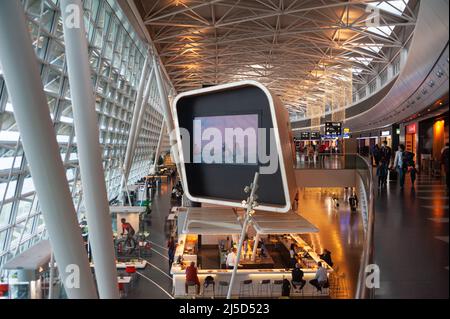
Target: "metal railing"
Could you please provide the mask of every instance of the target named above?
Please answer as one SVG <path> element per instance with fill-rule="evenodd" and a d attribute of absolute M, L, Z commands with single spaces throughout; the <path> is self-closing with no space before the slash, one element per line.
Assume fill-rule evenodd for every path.
<path fill-rule="evenodd" d="M 356 174 L 360 177 L 361 183 L 357 186 L 363 193 L 360 200 L 362 207 L 361 211 L 363 222 L 364 236 L 364 240 L 356 289 L 355 299 L 370 299 L 374 298 L 374 289 L 366 286 L 366 272 L 367 266 L 373 264 L 374 247 L 373 244 L 374 220 L 374 197 L 373 174 L 372 167 L 368 160 L 358 154 L 319 154 L 312 160 L 308 160 L 307 154 L 304 161 L 297 161 L 296 165 L 296 169 L 311 169 L 334 170 L 344 170 L 348 169 L 355 170 Z"/>
<path fill-rule="evenodd" d="M 374 294 L 375 292 L 373 288 L 369 288 L 366 283 L 366 278 L 367 274 L 366 272 L 367 266 L 373 264 L 374 246 L 373 240 L 374 226 L 374 197 L 373 174 L 372 165 L 364 158 L 359 155 L 356 155 L 356 159 L 361 165 L 357 166 L 365 166 L 365 169 L 357 168 L 357 173 L 360 177 L 363 183 L 367 202 L 367 206 L 365 210 L 363 208 L 362 212 L 366 221 L 364 229 L 365 230 L 364 237 L 364 241 L 358 277 L 355 299 L 370 299 L 374 298 Z"/>

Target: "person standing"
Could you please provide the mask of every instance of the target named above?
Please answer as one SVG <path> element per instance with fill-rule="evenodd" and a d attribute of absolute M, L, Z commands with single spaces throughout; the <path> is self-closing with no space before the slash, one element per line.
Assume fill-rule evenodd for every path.
<path fill-rule="evenodd" d="M 400 183 L 400 188 L 402 189 L 404 188 L 406 167 L 405 169 L 404 165 L 403 156 L 404 155 L 405 147 L 403 144 L 400 144 L 397 151 L 395 155 L 394 161 L 393 168 L 397 170 Z"/>
<path fill-rule="evenodd" d="M 174 257 L 176 248 L 176 246 L 175 242 L 174 237 L 170 237 L 167 244 L 168 251 L 169 265 L 169 273 L 170 271 L 170 270 L 174 261 Z"/>
<path fill-rule="evenodd" d="M 236 263 L 237 257 L 237 252 L 236 248 L 232 248 L 232 251 L 227 255 L 226 264 L 227 268 L 229 269 L 233 269 Z"/>
<path fill-rule="evenodd" d="M 296 255 L 297 255 L 295 249 L 295 244 L 292 243 L 290 246 L 290 251 L 289 249 L 290 257 L 290 261 L 289 266 L 290 268 L 294 268 L 297 262 Z"/>
<path fill-rule="evenodd" d="M 387 183 L 388 169 L 390 162 L 391 162 L 392 152 L 391 148 L 387 145 L 387 141 L 383 141 L 381 147 L 379 151 L 379 156 L 378 160 L 381 167 L 380 171 L 381 173 L 381 186 L 386 186 Z"/>
<path fill-rule="evenodd" d="M 446 177 L 446 185 L 448 190 L 450 190 L 450 178 L 449 159 L 449 144 L 448 141 L 445 145 L 445 146 L 441 151 L 441 156 L 440 161 L 442 166 L 443 164 Z"/>

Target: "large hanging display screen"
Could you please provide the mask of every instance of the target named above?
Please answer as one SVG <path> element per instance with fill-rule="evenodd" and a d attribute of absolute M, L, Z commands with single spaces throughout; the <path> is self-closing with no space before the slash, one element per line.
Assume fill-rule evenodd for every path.
<path fill-rule="evenodd" d="M 199 117 L 194 117 L 193 124 L 193 162 L 205 164 L 239 164 L 258 165 L 258 160 L 257 154 L 258 150 L 257 146 L 258 126 L 259 120 L 257 114 L 242 114 L 238 115 L 211 116 Z"/>

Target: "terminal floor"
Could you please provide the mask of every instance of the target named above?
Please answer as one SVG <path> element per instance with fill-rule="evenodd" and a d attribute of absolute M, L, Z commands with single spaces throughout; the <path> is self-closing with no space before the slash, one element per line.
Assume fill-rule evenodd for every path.
<path fill-rule="evenodd" d="M 387 189 L 377 192 L 375 204 L 375 263 L 380 267 L 380 288 L 376 290 L 376 298 L 448 298 L 448 262 L 449 258 L 448 243 L 448 221 L 449 203 L 448 194 L 441 179 L 419 175 L 414 192 L 410 187 L 409 179 L 403 192 L 395 182 L 389 183 Z M 352 298 L 355 292 L 356 283 L 363 241 L 361 214 L 352 214 L 344 200 L 345 193 L 338 189 L 302 189 L 299 204 L 300 213 L 320 229 L 318 234 L 303 236 L 318 253 L 324 248 L 331 250 L 334 263 L 345 276 L 348 289 L 347 297 Z M 139 274 L 139 279 L 129 293 L 127 298 L 171 298 L 172 281 L 168 273 L 167 249 L 164 247 L 170 232 L 166 220 L 170 207 L 169 191 L 171 187 L 164 184 L 154 197 L 151 221 L 147 226 L 153 245 L 153 255 L 148 258 L 149 266 Z M 330 200 L 332 192 L 340 193 L 341 203 L 339 209 L 334 208 Z"/>
<path fill-rule="evenodd" d="M 376 290 L 376 298 L 449 298 L 449 199 L 448 192 L 441 178 L 435 178 L 425 175 L 419 175 L 414 189 L 411 188 L 411 183 L 408 175 L 403 192 L 395 182 L 389 183 L 386 189 L 377 192 L 375 204 L 375 263 L 380 267 L 380 288 Z"/>
<path fill-rule="evenodd" d="M 360 261 L 363 244 L 363 229 L 361 216 L 359 212 L 351 213 L 347 199 L 351 190 L 346 191 L 341 188 L 306 188 L 300 189 L 299 204 L 299 210 L 300 214 L 312 223 L 319 229 L 319 233 L 313 234 L 304 234 L 300 236 L 318 253 L 322 253 L 324 248 L 331 251 L 333 267 L 340 274 L 345 276 L 345 285 L 343 285 L 344 293 L 339 296 L 341 298 L 353 298 L 355 294 Z M 337 195 L 339 199 L 339 207 L 335 207 L 331 200 L 333 193 Z"/>

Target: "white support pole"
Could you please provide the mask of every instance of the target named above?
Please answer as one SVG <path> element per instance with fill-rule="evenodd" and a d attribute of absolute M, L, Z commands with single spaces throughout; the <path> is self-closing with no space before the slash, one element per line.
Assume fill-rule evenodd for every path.
<path fill-rule="evenodd" d="M 139 113 L 135 131 L 134 140 L 131 147 L 131 155 L 129 161 L 129 169 L 131 169 L 133 163 L 135 151 L 136 150 L 137 142 L 138 141 L 140 132 L 147 108 L 148 103 L 149 99 L 152 81 L 153 76 L 154 72 L 154 67 L 150 70 L 150 74 L 147 81 L 143 98 Z M 127 181 L 128 179 L 129 171 L 128 169 L 128 173 L 125 177 Z"/>
<path fill-rule="evenodd" d="M 71 196 L 55 133 L 41 79 L 24 12 L 19 0 L 13 1 L 0 1 L 0 55 L 0 59 L 8 92 L 11 97 L 15 118 L 21 134 L 21 138 L 32 176 L 55 257 L 68 298 L 75 299 L 93 299 L 97 298 L 95 286 L 81 234 Z"/>
<path fill-rule="evenodd" d="M 133 112 L 132 123 L 129 132 L 129 137 L 127 142 L 127 146 L 125 154 L 125 157 L 122 169 L 122 175 L 120 185 L 121 192 L 120 196 L 122 199 L 122 191 L 125 186 L 129 198 L 130 197 L 128 191 L 127 186 L 127 182 L 129 174 L 131 167 L 130 161 L 132 161 L 133 154 L 132 150 L 132 146 L 134 142 L 136 132 L 136 128 L 141 107 L 142 103 L 144 90 L 146 81 L 146 76 L 148 69 L 148 63 L 149 55 L 147 55 L 144 62 L 144 66 L 141 75 L 138 90 L 136 97 L 135 106 Z M 131 205 L 130 198 L 129 199 L 130 206 Z M 150 78 L 147 80 L 150 81 Z"/>
<path fill-rule="evenodd" d="M 252 254 L 251 260 L 254 261 L 256 260 L 256 256 L 258 244 L 260 239 L 260 235 L 261 234 L 257 233 L 254 239 L 254 244 Z"/>
<path fill-rule="evenodd" d="M 181 171 L 179 165 L 179 159 L 177 145 L 176 146 L 177 141 L 174 128 L 174 122 L 172 113 L 169 101 L 167 92 L 166 92 L 162 77 L 159 63 L 157 59 L 155 54 L 153 57 L 153 62 L 158 89 L 160 96 L 161 104 L 166 125 L 169 136 L 169 138 L 171 149 L 171 153 L 173 157 L 174 162 L 176 163 L 178 173 L 182 172 Z"/>
<path fill-rule="evenodd" d="M 87 221 L 89 228 L 89 239 L 91 246 L 99 295 L 103 299 L 119 299 L 118 290 L 112 227 L 102 162 L 102 156 L 99 141 L 99 131 L 89 63 L 88 50 L 88 45 L 84 26 L 82 0 L 61 0 L 60 5 L 63 22 L 65 48 L 69 79 L 75 130 L 77 141 L 80 172 L 86 210 Z M 79 25 L 73 24 L 75 14 L 79 14 Z"/>
<path fill-rule="evenodd" d="M 155 149 L 155 154 L 153 166 L 151 167 L 150 174 L 154 174 L 156 170 L 157 164 L 158 166 L 159 155 L 161 151 L 161 146 L 164 135 L 165 123 L 164 119 L 161 124 L 161 129 L 159 138 L 156 150 Z"/>
<path fill-rule="evenodd" d="M 48 299 L 53 299 L 53 291 L 54 273 L 54 255 L 52 250 L 51 255 L 49 273 L 48 293 Z"/>
<path fill-rule="evenodd" d="M 241 255 L 243 243 L 244 242 L 248 224 L 251 218 L 253 211 L 253 205 L 255 197 L 255 193 L 257 189 L 257 185 L 259 176 L 259 172 L 256 172 L 254 178 L 251 188 L 251 192 L 246 204 L 246 211 L 244 217 L 244 221 L 239 241 L 236 259 L 235 265 L 234 265 L 227 295 L 227 299 L 231 299 L 232 291 L 234 284 Z"/>

